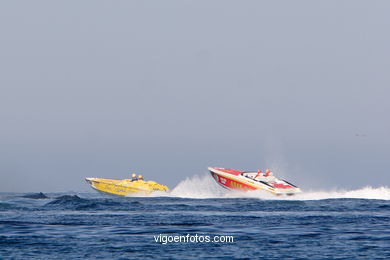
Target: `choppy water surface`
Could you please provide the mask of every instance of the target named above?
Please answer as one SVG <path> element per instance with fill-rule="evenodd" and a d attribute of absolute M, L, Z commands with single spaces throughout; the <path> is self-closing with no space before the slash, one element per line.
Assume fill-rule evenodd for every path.
<path fill-rule="evenodd" d="M 124 259 L 147 258 L 166 259 L 211 258 L 316 259 L 390 259 L 390 201 L 388 197 L 389 189 L 383 188 L 378 189 L 368 188 L 348 193 L 338 193 L 328 193 L 328 199 L 325 192 L 316 194 L 312 192 L 288 199 L 271 197 L 261 194 L 234 194 L 219 190 L 213 194 L 209 189 L 199 193 L 193 192 L 195 197 L 204 194 L 209 194 L 210 198 L 190 198 L 185 182 L 169 196 L 159 197 L 137 197 L 127 198 L 111 197 L 94 193 L 54 193 L 44 194 L 49 198 L 37 198 L 39 194 L 32 198 L 19 197 L 26 194 L 0 194 L 0 258 L 33 259 Z M 233 236 L 234 241 L 230 243 L 167 243 L 155 242 L 155 237 L 160 235 L 205 236 L 224 235 Z M 371 199 L 372 195 L 383 199 Z"/>

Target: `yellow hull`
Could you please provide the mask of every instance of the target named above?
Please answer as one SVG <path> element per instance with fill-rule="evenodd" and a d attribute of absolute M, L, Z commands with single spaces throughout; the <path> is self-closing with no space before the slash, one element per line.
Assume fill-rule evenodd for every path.
<path fill-rule="evenodd" d="M 167 192 L 170 190 L 167 186 L 159 184 L 153 181 L 146 181 L 140 180 L 136 181 L 132 181 L 128 179 L 118 180 L 113 179 L 93 178 L 86 178 L 86 181 L 90 184 L 92 188 L 99 191 L 115 195 L 123 196 L 136 195 L 138 194 L 143 195 L 148 195 L 155 191 L 163 191 Z"/>

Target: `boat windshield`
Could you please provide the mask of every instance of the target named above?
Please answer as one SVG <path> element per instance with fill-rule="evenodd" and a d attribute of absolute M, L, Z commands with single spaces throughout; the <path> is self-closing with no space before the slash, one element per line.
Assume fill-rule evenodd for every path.
<path fill-rule="evenodd" d="M 241 175 L 245 177 L 254 178 L 256 177 L 258 173 L 256 172 L 243 172 Z M 263 174 L 258 175 L 260 176 Z"/>
<path fill-rule="evenodd" d="M 258 172 L 243 172 L 241 175 L 248 178 L 258 181 L 266 181 L 264 182 L 274 181 L 278 179 L 272 175 L 267 177 L 263 175 L 265 174 L 263 173 L 258 174 Z"/>

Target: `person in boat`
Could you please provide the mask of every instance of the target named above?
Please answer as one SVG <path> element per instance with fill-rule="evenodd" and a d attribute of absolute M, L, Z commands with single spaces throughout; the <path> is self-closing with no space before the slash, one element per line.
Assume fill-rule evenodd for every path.
<path fill-rule="evenodd" d="M 144 180 L 142 175 L 140 175 L 138 176 L 138 180 L 144 181 L 142 180 Z"/>
<path fill-rule="evenodd" d="M 257 174 L 254 179 L 255 179 L 260 176 L 262 175 L 262 171 L 260 169 L 259 171 L 258 169 Z"/>
<path fill-rule="evenodd" d="M 133 172 L 131 181 L 137 181 L 138 180 L 137 176 L 138 175 L 134 173 Z"/>
<path fill-rule="evenodd" d="M 272 175 L 272 171 L 271 173 L 270 169 L 267 169 L 264 175 L 264 177 L 268 177 Z"/>

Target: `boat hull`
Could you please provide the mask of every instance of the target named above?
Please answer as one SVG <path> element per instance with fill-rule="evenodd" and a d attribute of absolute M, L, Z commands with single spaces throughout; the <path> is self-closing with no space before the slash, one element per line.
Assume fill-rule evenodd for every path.
<path fill-rule="evenodd" d="M 136 181 L 126 180 L 128 179 L 122 180 L 118 180 L 98 178 L 86 178 L 87 183 L 89 183 L 93 189 L 97 190 L 97 191 L 112 195 L 122 196 L 141 195 L 149 195 L 153 192 L 158 191 L 168 192 L 169 190 L 167 186 L 159 184 L 155 182 L 151 181 L 142 181 L 140 180 Z"/>
<path fill-rule="evenodd" d="M 246 172 L 220 168 L 209 167 L 210 174 L 217 183 L 223 187 L 230 190 L 246 191 L 257 190 L 264 190 L 276 195 L 281 195 L 283 194 L 288 195 L 292 195 L 301 192 L 301 190 L 293 185 L 285 181 L 276 180 L 282 184 L 268 183 L 265 181 L 259 181 L 243 177 L 243 174 Z M 273 177 L 274 180 L 277 179 Z M 274 186 L 280 186 L 278 187 Z"/>

